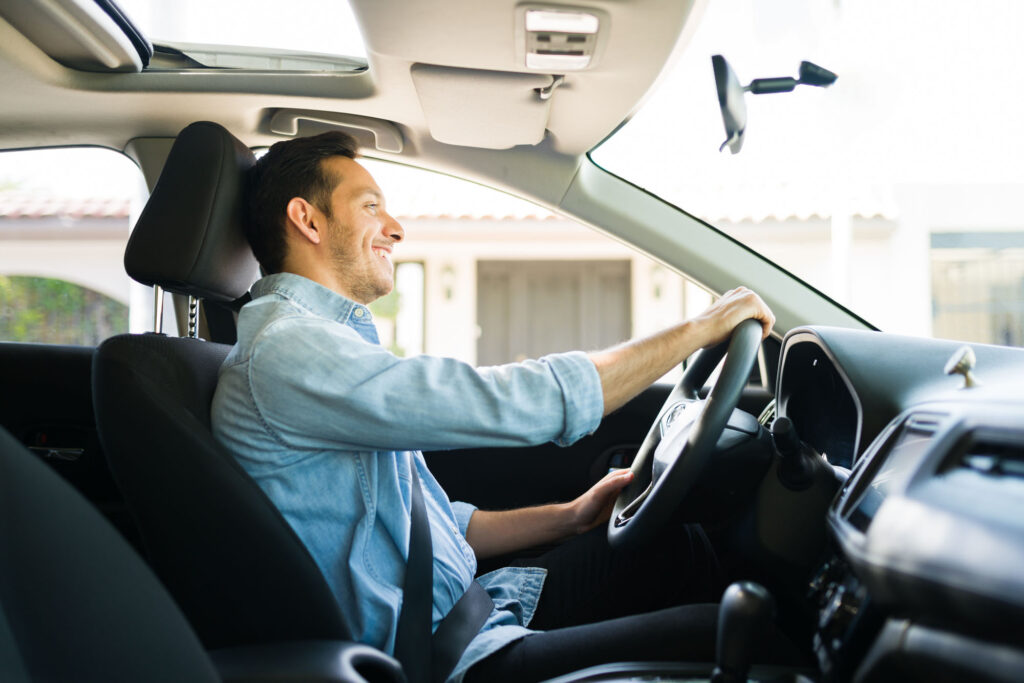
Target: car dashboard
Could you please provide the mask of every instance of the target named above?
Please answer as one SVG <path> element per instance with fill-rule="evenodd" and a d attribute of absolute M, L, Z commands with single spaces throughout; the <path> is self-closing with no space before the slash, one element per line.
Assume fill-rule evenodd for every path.
<path fill-rule="evenodd" d="M 806 595 L 814 618 L 812 646 L 824 680 L 1020 680 L 1024 675 L 1024 392 L 1024 349 L 976 345 L 978 385 L 967 387 L 963 376 L 944 374 L 945 363 L 963 344 L 830 328 L 800 328 L 786 336 L 780 366 L 778 412 L 791 420 L 803 440 L 834 465 L 852 467 L 827 512 L 828 550 L 811 578 Z"/>

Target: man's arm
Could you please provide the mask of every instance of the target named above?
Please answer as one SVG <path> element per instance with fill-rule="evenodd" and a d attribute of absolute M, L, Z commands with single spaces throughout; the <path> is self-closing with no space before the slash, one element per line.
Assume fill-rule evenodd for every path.
<path fill-rule="evenodd" d="M 610 515 L 616 496 L 632 479 L 632 474 L 628 469 L 608 474 L 580 497 L 569 503 L 547 505 L 506 511 L 474 511 L 465 536 L 479 560 L 561 540 L 587 531 L 607 521 Z"/>
<path fill-rule="evenodd" d="M 774 316 L 759 296 L 743 286 L 728 292 L 697 317 L 653 335 L 589 355 L 598 371 L 602 389 L 605 415 L 619 408 L 697 350 L 724 341 L 740 322 L 751 317 L 762 322 L 764 338 L 768 335 L 774 323 Z M 476 511 L 472 516 L 467 532 L 467 541 L 481 559 L 563 539 L 588 530 L 608 520 L 616 496 L 633 478 L 628 470 L 608 475 L 583 495 L 570 503 L 542 506 L 502 512 Z"/>
<path fill-rule="evenodd" d="M 774 316 L 758 295 L 742 286 L 726 293 L 701 314 L 689 320 L 645 338 L 628 342 L 606 350 L 589 354 L 598 371 L 602 387 L 605 416 L 619 408 L 700 348 L 711 346 L 727 338 L 738 324 L 749 317 L 759 320 L 763 327 L 763 337 L 767 337 L 774 323 Z"/>

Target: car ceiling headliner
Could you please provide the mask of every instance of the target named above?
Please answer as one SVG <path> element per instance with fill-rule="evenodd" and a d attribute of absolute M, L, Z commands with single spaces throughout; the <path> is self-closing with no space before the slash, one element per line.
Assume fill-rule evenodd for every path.
<path fill-rule="evenodd" d="M 428 122 L 412 74 L 414 64 L 480 70 L 466 73 L 527 72 L 515 50 L 515 0 L 462 0 L 428 3 L 393 0 L 352 0 L 352 4 L 367 46 L 369 69 L 359 74 L 258 72 L 224 70 L 127 73 L 93 73 L 66 68 L 49 57 L 4 20 L 0 19 L 0 149 L 92 143 L 121 150 L 134 138 L 169 137 L 194 120 L 217 120 L 249 145 L 267 145 L 283 137 L 269 132 L 268 119 L 278 109 L 301 109 L 348 113 L 395 122 L 405 140 L 404 159 L 420 165 L 446 167 L 445 158 L 471 157 L 479 150 L 439 143 L 431 137 L 431 127 L 480 126 L 480 101 L 435 102 Z M 539 151 L 561 157 L 575 157 L 592 148 L 632 114 L 655 82 L 674 50 L 679 50 L 692 30 L 704 0 L 589 0 L 571 7 L 604 12 L 604 46 L 590 70 L 567 74 L 565 83 L 554 92 Z M 488 95 L 503 96 L 501 81 Z"/>

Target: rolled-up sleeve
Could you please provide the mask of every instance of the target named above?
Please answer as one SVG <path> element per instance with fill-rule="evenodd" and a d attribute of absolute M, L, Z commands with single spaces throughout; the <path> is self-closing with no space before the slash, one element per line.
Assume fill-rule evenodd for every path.
<path fill-rule="evenodd" d="M 478 508 L 472 504 L 460 501 L 452 501 L 451 505 L 459 530 L 463 537 L 467 536 L 468 527 L 472 516 Z"/>
<path fill-rule="evenodd" d="M 564 402 L 565 425 L 561 435 L 553 441 L 561 445 L 568 445 L 593 432 L 597 427 L 603 414 L 603 395 L 599 377 L 595 365 L 584 352 L 570 352 L 569 353 L 550 355 L 540 359 L 552 366 L 552 371 L 561 389 Z"/>
<path fill-rule="evenodd" d="M 249 385 L 260 419 L 283 445 L 293 448 L 321 448 L 325 440 L 352 450 L 439 450 L 476 447 L 528 446 L 550 441 L 566 445 L 597 429 L 604 408 L 599 377 L 592 361 L 582 352 L 550 355 L 540 359 L 478 369 L 456 359 L 425 356 L 399 358 L 379 346 L 365 342 L 349 327 L 313 318 L 281 319 L 264 329 L 249 364 Z"/>

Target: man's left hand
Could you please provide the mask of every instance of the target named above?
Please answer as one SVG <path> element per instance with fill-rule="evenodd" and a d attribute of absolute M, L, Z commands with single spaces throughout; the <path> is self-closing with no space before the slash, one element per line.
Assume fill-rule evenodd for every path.
<path fill-rule="evenodd" d="M 610 472 L 587 491 L 569 504 L 573 517 L 573 531 L 578 535 L 607 522 L 613 509 L 615 500 L 618 495 L 633 479 L 633 473 L 627 469 Z"/>
<path fill-rule="evenodd" d="M 615 499 L 619 492 L 633 480 L 632 471 L 622 470 L 608 474 L 578 498 L 568 503 L 562 503 L 504 511 L 492 511 L 478 510 L 474 512 L 469 522 L 466 538 L 479 559 L 496 556 L 563 540 L 574 535 L 584 533 L 607 521 L 613 508 Z"/>

